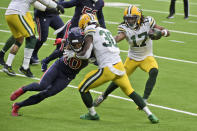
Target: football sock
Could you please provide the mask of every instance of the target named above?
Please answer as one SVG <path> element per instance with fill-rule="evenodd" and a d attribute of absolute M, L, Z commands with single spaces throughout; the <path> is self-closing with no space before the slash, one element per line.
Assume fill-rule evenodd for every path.
<path fill-rule="evenodd" d="M 6 63 L 8 66 L 11 66 L 13 61 L 15 57 L 15 55 L 10 53 L 9 53 Z"/>
<path fill-rule="evenodd" d="M 143 110 L 148 116 L 152 114 L 152 113 L 146 105 L 143 109 Z"/>
<path fill-rule="evenodd" d="M 149 77 L 146 83 L 146 84 L 143 97 L 144 99 L 148 99 L 151 93 L 156 82 L 157 75 L 158 73 L 158 69 L 154 68 L 152 68 L 149 72 Z"/>
<path fill-rule="evenodd" d="M 93 100 L 91 95 L 89 91 L 88 92 L 84 93 L 86 92 L 80 92 L 81 96 L 82 99 L 87 108 L 91 108 L 92 106 Z"/>
<path fill-rule="evenodd" d="M 24 50 L 24 56 L 23 65 L 22 65 L 25 70 L 29 68 L 30 59 L 32 55 L 32 53 L 34 49 L 26 48 Z"/>
<path fill-rule="evenodd" d="M 93 106 L 90 108 L 88 108 L 90 114 L 93 116 L 96 114 L 95 108 Z"/>
<path fill-rule="evenodd" d="M 2 50 L 4 53 L 7 52 L 8 48 L 9 50 L 10 48 L 16 41 L 16 39 L 12 36 L 10 36 L 6 42 L 3 48 L 2 49 Z"/>
<path fill-rule="evenodd" d="M 112 92 L 117 88 L 119 87 L 113 82 L 112 81 L 106 90 L 105 89 L 104 96 L 105 98 Z"/>
<path fill-rule="evenodd" d="M 133 92 L 128 96 L 136 103 L 136 105 L 141 109 L 143 109 L 146 105 L 144 101 L 140 95 L 138 95 L 135 91 Z"/>

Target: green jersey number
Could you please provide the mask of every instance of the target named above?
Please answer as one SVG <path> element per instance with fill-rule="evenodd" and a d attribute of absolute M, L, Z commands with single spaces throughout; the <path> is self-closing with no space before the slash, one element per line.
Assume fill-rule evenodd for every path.
<path fill-rule="evenodd" d="M 103 36 L 104 34 L 104 37 L 107 42 L 108 43 L 104 42 L 103 45 L 103 46 L 108 47 L 113 47 L 111 46 L 117 47 L 117 45 L 113 38 L 112 34 L 110 34 L 112 33 L 107 31 L 101 30 L 99 31 L 99 35 Z"/>
<path fill-rule="evenodd" d="M 139 33 L 138 38 L 142 38 L 144 35 L 144 39 L 139 46 L 136 41 L 136 36 L 134 34 L 131 38 L 131 40 L 133 40 L 134 47 L 141 47 L 146 46 L 145 40 L 146 41 L 148 36 L 147 33 L 148 32 L 144 32 L 140 34 Z"/>

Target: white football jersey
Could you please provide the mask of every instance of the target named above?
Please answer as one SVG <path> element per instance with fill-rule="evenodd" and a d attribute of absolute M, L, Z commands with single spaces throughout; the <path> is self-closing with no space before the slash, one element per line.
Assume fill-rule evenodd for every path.
<path fill-rule="evenodd" d="M 31 4 L 35 2 L 37 0 L 11 0 L 11 1 L 6 11 L 5 15 L 16 14 L 20 14 L 25 15 L 27 11 L 28 12 L 29 11 Z"/>
<path fill-rule="evenodd" d="M 126 36 L 126 40 L 127 40 L 130 46 L 129 50 L 128 57 L 137 61 L 139 61 L 143 60 L 148 56 L 153 56 L 152 46 L 152 40 L 149 38 L 148 33 L 149 32 L 151 28 L 153 28 L 156 23 L 155 22 L 154 18 L 153 18 L 149 16 L 144 19 L 144 23 L 142 24 L 138 30 L 133 30 L 130 28 L 125 24 L 120 24 L 118 27 L 118 33 L 123 32 L 124 32 Z"/>
<path fill-rule="evenodd" d="M 96 25 L 91 25 L 87 27 L 86 26 L 85 33 L 87 35 L 92 35 L 93 37 L 93 50 L 98 64 L 99 68 L 103 68 L 107 66 L 112 66 L 112 65 L 117 63 L 121 61 L 121 59 L 119 55 L 120 51 L 110 31 L 106 29 L 99 27 L 94 26 Z"/>

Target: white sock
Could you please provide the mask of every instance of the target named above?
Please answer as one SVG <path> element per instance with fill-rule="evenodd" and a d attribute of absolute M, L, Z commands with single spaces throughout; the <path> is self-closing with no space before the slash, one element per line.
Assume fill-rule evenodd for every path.
<path fill-rule="evenodd" d="M 143 109 L 144 111 L 148 116 L 152 114 L 152 113 L 146 105 Z"/>
<path fill-rule="evenodd" d="M 88 108 L 90 114 L 93 116 L 96 114 L 95 108 L 93 106 L 90 108 Z"/>
<path fill-rule="evenodd" d="M 29 68 L 30 59 L 32 55 L 34 49 L 25 48 L 24 51 L 24 56 L 23 65 L 22 65 L 25 70 Z"/>
<path fill-rule="evenodd" d="M 15 55 L 10 53 L 9 53 L 6 63 L 8 66 L 11 66 L 13 61 L 15 57 Z"/>

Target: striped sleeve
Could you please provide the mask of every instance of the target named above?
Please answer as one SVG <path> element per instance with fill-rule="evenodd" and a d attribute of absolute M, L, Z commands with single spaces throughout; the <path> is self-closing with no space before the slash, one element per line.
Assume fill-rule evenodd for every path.
<path fill-rule="evenodd" d="M 94 24 L 93 26 L 91 25 L 86 27 L 84 32 L 86 36 L 87 35 L 93 35 L 96 31 Z"/>
<path fill-rule="evenodd" d="M 154 18 L 150 16 L 147 16 L 148 21 L 151 29 L 152 28 L 155 26 L 156 22 Z"/>
<path fill-rule="evenodd" d="M 125 32 L 126 32 L 125 26 L 122 24 L 120 25 L 119 25 L 117 29 L 118 29 L 118 33 Z"/>

